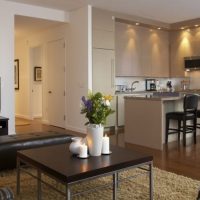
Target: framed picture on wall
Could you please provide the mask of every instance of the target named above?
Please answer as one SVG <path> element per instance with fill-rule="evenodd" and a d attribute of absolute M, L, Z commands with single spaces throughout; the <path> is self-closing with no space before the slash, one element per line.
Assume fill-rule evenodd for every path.
<path fill-rule="evenodd" d="M 42 81 L 42 68 L 37 66 L 35 67 L 34 68 L 34 81 Z"/>
<path fill-rule="evenodd" d="M 14 84 L 15 90 L 19 90 L 19 59 L 15 59 L 14 62 Z"/>

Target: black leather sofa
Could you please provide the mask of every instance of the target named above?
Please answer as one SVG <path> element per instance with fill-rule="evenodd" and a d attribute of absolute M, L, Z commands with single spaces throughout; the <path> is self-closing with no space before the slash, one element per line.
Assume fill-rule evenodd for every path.
<path fill-rule="evenodd" d="M 72 135 L 68 135 L 63 133 L 51 132 L 41 132 L 37 133 L 28 133 L 24 134 L 12 135 L 0 136 L 0 170 L 10 169 L 16 167 L 16 155 L 18 150 L 21 150 L 34 148 L 53 145 L 62 144 L 63 144 L 71 142 Z"/>

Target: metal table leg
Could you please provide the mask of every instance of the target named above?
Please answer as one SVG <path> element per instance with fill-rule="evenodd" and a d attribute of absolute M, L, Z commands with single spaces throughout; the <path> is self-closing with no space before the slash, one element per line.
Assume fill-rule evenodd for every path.
<path fill-rule="evenodd" d="M 117 192 L 118 178 L 118 174 L 116 171 L 113 175 L 113 200 L 116 200 L 117 198 Z"/>
<path fill-rule="evenodd" d="M 151 162 L 149 165 L 149 186 L 150 200 L 153 200 L 153 169 L 152 171 L 153 167 L 153 163 Z"/>
<path fill-rule="evenodd" d="M 42 198 L 42 191 L 41 178 L 41 171 L 39 170 L 37 170 L 37 178 L 38 176 L 37 183 L 37 187 L 38 191 L 37 196 L 38 194 L 38 200 L 41 200 Z"/>
<path fill-rule="evenodd" d="M 66 185 L 66 200 L 70 200 L 71 198 L 70 190 L 69 185 Z"/>
<path fill-rule="evenodd" d="M 21 194 L 20 193 L 20 161 L 17 157 L 17 186 L 16 191 L 17 189 L 17 195 Z"/>

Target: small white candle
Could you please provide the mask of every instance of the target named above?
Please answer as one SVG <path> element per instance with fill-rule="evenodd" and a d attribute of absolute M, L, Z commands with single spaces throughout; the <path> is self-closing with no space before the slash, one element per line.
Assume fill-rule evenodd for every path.
<path fill-rule="evenodd" d="M 109 138 L 106 134 L 103 138 L 102 145 L 102 154 L 109 154 L 110 152 L 110 146 L 109 142 L 110 144 Z"/>
<path fill-rule="evenodd" d="M 84 158 L 86 158 L 88 156 L 87 151 L 88 153 L 88 149 L 86 145 L 85 144 L 81 144 L 83 145 L 80 145 L 80 150 L 79 157 Z"/>

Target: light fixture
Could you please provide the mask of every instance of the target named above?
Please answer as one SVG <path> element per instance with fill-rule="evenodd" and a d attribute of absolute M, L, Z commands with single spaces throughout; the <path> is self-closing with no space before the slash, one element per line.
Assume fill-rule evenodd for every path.
<path fill-rule="evenodd" d="M 200 25 L 197 24 L 193 26 L 197 27 Z"/>
<path fill-rule="evenodd" d="M 186 72 L 190 72 L 190 69 L 186 69 Z"/>
<path fill-rule="evenodd" d="M 156 28 L 159 30 L 161 30 L 161 27 Z"/>
<path fill-rule="evenodd" d="M 139 26 L 141 24 L 138 22 L 136 22 L 135 25 Z"/>
<path fill-rule="evenodd" d="M 190 29 L 188 27 L 187 32 L 190 32 Z"/>
<path fill-rule="evenodd" d="M 150 32 L 154 31 L 152 30 L 154 29 L 150 29 Z"/>
<path fill-rule="evenodd" d="M 186 28 L 182 27 L 179 29 L 183 30 Z"/>

